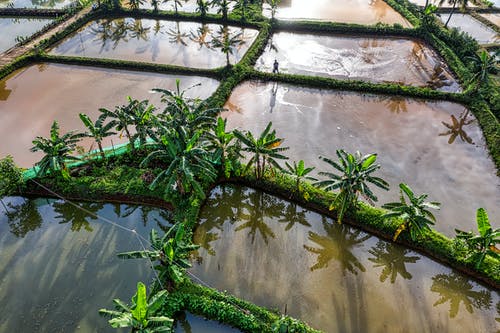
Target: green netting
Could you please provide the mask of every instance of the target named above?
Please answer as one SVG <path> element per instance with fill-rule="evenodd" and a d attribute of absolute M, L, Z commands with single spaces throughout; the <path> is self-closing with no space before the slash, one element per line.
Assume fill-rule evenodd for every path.
<path fill-rule="evenodd" d="M 90 161 L 97 161 L 103 159 L 98 149 L 89 152 L 83 155 L 77 155 L 76 157 L 81 159 L 67 164 L 68 168 L 72 168 L 80 166 L 89 162 Z M 128 142 L 121 144 L 103 148 L 106 157 L 110 157 L 119 156 L 129 151 L 130 146 Z M 28 169 L 23 172 L 23 178 L 25 181 L 37 177 L 37 167 L 33 166 L 32 168 Z M 136 147 L 138 146 L 138 143 L 135 143 Z"/>

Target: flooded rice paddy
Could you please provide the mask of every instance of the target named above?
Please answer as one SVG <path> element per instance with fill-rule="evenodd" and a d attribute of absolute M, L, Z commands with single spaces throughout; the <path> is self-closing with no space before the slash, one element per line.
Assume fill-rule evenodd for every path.
<path fill-rule="evenodd" d="M 67 0 L 0 0 L 0 8 L 9 8 L 7 7 L 16 8 L 52 8 L 56 9 L 58 8 L 62 8 L 71 4 L 71 3 L 77 1 Z"/>
<path fill-rule="evenodd" d="M 198 12 L 197 0 L 181 0 L 177 5 L 177 12 L 189 12 L 191 13 Z M 158 10 L 174 11 L 176 10 L 174 1 L 167 1 L 165 2 L 160 2 L 158 5 Z M 146 2 L 139 5 L 139 9 L 154 9 L 150 2 Z M 218 10 L 218 6 L 210 6 L 209 4 L 207 12 L 211 14 L 217 14 Z M 229 11 L 231 11 L 234 6 L 234 3 L 229 3 Z M 129 1 L 124 1 L 124 6 L 130 7 Z"/>
<path fill-rule="evenodd" d="M 481 16 L 485 18 L 491 22 L 499 27 L 500 27 L 500 13 L 496 13 L 492 14 L 481 14 Z"/>
<path fill-rule="evenodd" d="M 71 130 L 84 130 L 84 126 L 78 116 L 79 112 L 87 114 L 95 121 L 100 114 L 99 108 L 113 109 L 117 105 L 127 104 L 126 95 L 139 100 L 148 99 L 153 104 L 161 108 L 160 95 L 148 92 L 153 88 L 174 89 L 176 79 L 180 79 L 182 90 L 199 83 L 203 84 L 188 90 L 185 96 L 206 98 L 214 92 L 218 85 L 218 81 L 208 78 L 135 72 L 120 70 L 50 64 L 37 64 L 15 72 L 0 82 L 0 127 L 2 142 L 0 146 L 0 156 L 12 155 L 19 166 L 30 167 L 41 158 L 42 154 L 29 152 L 33 139 L 37 136 L 47 137 L 53 120 L 59 121 L 62 133 Z M 106 141 L 104 147 L 126 141 L 125 136 L 121 140 L 116 136 Z M 81 144 L 86 150 L 94 143 L 88 139 Z"/>
<path fill-rule="evenodd" d="M 417 194 L 429 192 L 429 200 L 442 202 L 442 209 L 436 213 L 438 222 L 434 228 L 448 235 L 454 235 L 454 228 L 476 230 L 475 216 L 477 208 L 484 207 L 491 216 L 500 216 L 500 181 L 496 174 L 495 166 L 488 155 L 480 129 L 474 117 L 461 105 L 449 102 L 434 102 L 396 97 L 303 88 L 274 83 L 245 82 L 234 89 L 226 105 L 229 111 L 222 114 L 228 119 L 228 127 L 253 131 L 257 136 L 271 120 L 279 138 L 286 138 L 283 145 L 291 148 L 285 152 L 291 161 L 303 159 L 307 165 L 316 167 L 316 171 L 330 171 L 327 164 L 318 159 L 319 155 L 334 158 L 336 149 L 344 149 L 350 152 L 359 151 L 364 154 L 378 153 L 378 160 L 381 165 L 378 175 L 391 183 L 390 192 L 375 190 L 381 204 L 398 200 L 398 184 L 405 181 Z"/>
<path fill-rule="evenodd" d="M 500 328 L 495 319 L 500 317 L 497 308 L 500 298 L 497 292 L 471 281 L 466 277 L 412 251 L 384 241 L 307 210 L 295 204 L 252 189 L 227 185 L 216 187 L 202 210 L 200 223 L 195 232 L 195 242 L 201 245 L 196 263 L 190 271 L 208 284 L 260 305 L 276 309 L 302 319 L 315 328 L 328 332 L 495 332 Z"/>
<path fill-rule="evenodd" d="M 421 42 L 405 38 L 377 38 L 346 36 L 334 36 L 290 33 L 286 32 L 280 32 L 272 35 L 264 53 L 257 61 L 256 68 L 263 71 L 271 72 L 273 68 L 273 63 L 276 58 L 279 63 L 280 72 L 292 74 L 315 75 L 345 79 L 357 79 L 375 82 L 396 82 L 408 85 L 425 86 L 445 91 L 457 92 L 460 88 L 453 77 L 448 67 L 437 53 Z"/>
<path fill-rule="evenodd" d="M 149 285 L 152 278 L 151 269 L 145 261 L 117 259 L 116 254 L 120 252 L 140 249 L 140 244 L 134 234 L 112 226 L 71 205 L 52 199 L 26 199 L 18 197 L 3 198 L 4 206 L 0 205 L 0 286 L 0 309 L 2 316 L 0 323 L 0 333 L 21 332 L 115 332 L 98 313 L 99 308 L 113 309 L 112 299 L 119 298 L 129 303 L 139 280 Z M 165 224 L 164 211 L 155 208 L 93 203 L 82 203 L 79 207 L 113 221 L 127 228 L 135 229 L 140 236 L 147 237 L 152 227 L 158 228 L 155 219 Z"/>
<path fill-rule="evenodd" d="M 214 321 L 204 319 L 204 318 L 194 315 L 188 312 L 183 312 L 176 317 L 176 321 L 174 331 L 176 333 L 237 333 L 242 331 L 226 326 Z"/>
<path fill-rule="evenodd" d="M 448 25 L 450 27 L 455 27 L 462 31 L 467 33 L 475 39 L 481 44 L 484 44 L 500 42 L 500 35 L 490 28 L 486 26 L 480 22 L 476 20 L 471 16 L 466 14 L 454 13 L 451 18 Z M 442 14 L 440 17 L 441 21 L 446 22 L 449 16 L 448 14 Z"/>
<path fill-rule="evenodd" d="M 0 39 L 0 54 L 12 47 L 17 43 L 16 38 L 25 38 L 30 36 L 41 29 L 52 21 L 51 19 L 25 18 L 0 18 L 0 31 L 2 32 L 2 36 Z"/>
<path fill-rule="evenodd" d="M 230 37 L 239 34 L 243 43 L 237 47 L 233 47 L 229 59 L 232 64 L 239 61 L 253 41 L 257 34 L 257 30 L 223 26 L 215 24 L 205 24 L 190 22 L 169 21 L 145 19 L 122 18 L 120 19 L 104 19 L 92 22 L 85 26 L 52 49 L 51 53 L 57 55 L 115 59 L 148 62 L 199 68 L 214 68 L 226 65 L 226 56 L 219 49 L 212 47 L 212 40 L 216 38 L 220 39 L 224 31 L 228 32 Z"/>
<path fill-rule="evenodd" d="M 380 22 L 390 24 L 398 23 L 406 27 L 410 27 L 410 23 L 391 7 L 382 0 L 350 0 L 346 1 L 340 0 L 282 0 L 278 6 L 276 14 L 276 18 L 281 19 L 302 19 L 332 21 L 338 22 L 349 23 L 366 24 L 371 25 Z M 264 7 L 264 14 L 269 17 L 271 16 L 270 7 L 266 5 Z"/>

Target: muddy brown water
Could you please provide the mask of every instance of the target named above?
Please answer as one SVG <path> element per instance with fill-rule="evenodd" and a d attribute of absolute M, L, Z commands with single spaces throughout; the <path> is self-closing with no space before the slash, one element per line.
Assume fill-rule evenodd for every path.
<path fill-rule="evenodd" d="M 316 167 L 316 171 L 331 171 L 328 164 L 318 159 L 319 155 L 335 158 L 335 151 L 340 148 L 350 152 L 359 151 L 364 154 L 377 153 L 381 168 L 377 174 L 390 183 L 392 189 L 388 192 L 371 187 L 379 197 L 377 205 L 398 200 L 398 184 L 405 181 L 417 194 L 429 193 L 428 200 L 442 202 L 442 209 L 435 214 L 438 220 L 435 229 L 453 237 L 455 228 L 476 230 L 475 216 L 477 207 L 484 207 L 493 221 L 500 215 L 500 181 L 495 172 L 495 167 L 487 152 L 482 134 L 475 118 L 461 105 L 449 102 L 435 102 L 396 97 L 302 88 L 276 83 L 263 83 L 250 81 L 237 86 L 226 104 L 229 111 L 222 114 L 228 121 L 228 127 L 252 131 L 257 136 L 271 120 L 279 138 L 285 138 L 283 145 L 291 148 L 285 152 L 291 161 L 303 159 L 308 166 Z"/>
<path fill-rule="evenodd" d="M 0 39 L 0 54 L 5 51 L 14 46 L 17 42 L 15 37 L 28 37 L 40 30 L 46 25 L 53 21 L 50 19 L 26 18 L 0 18 L 0 31 L 2 32 L 2 36 Z"/>
<path fill-rule="evenodd" d="M 226 56 L 219 49 L 212 47 L 212 38 L 218 38 L 222 26 L 214 24 L 203 24 L 192 22 L 183 22 L 145 19 L 123 18 L 119 19 L 105 19 L 91 22 L 53 48 L 49 53 L 58 55 L 116 59 L 156 63 L 199 68 L 214 68 L 226 65 Z M 253 29 L 243 29 L 229 26 L 228 30 L 231 37 L 241 33 L 240 38 L 244 43 L 232 48 L 229 58 L 231 65 L 239 61 L 256 37 L 258 31 Z"/>
<path fill-rule="evenodd" d="M 472 16 L 465 14 L 454 13 L 451 18 L 448 25 L 450 27 L 455 27 L 464 32 L 468 33 L 472 37 L 477 40 L 479 44 L 496 43 L 500 42 L 500 35 L 490 28 L 478 21 L 473 18 Z M 448 14 L 441 14 L 440 19 L 445 23 L 449 16 Z"/>
<path fill-rule="evenodd" d="M 226 185 L 215 188 L 201 212 L 200 223 L 195 232 L 194 240 L 201 246 L 197 254 L 197 262 L 191 270 L 196 276 L 213 287 L 233 293 L 239 297 L 302 319 L 315 328 L 329 332 L 496 332 L 499 328 L 497 307 L 500 301 L 499 292 L 481 286 L 464 276 L 412 251 L 384 241 L 307 210 L 297 205 L 259 191 L 243 187 Z"/>
<path fill-rule="evenodd" d="M 346 1 L 340 0 L 286 0 L 279 3 L 275 18 L 282 19 L 304 19 L 330 21 L 371 25 L 375 24 L 379 22 L 389 24 L 399 23 L 405 27 L 411 27 L 410 23 L 391 7 L 382 0 L 350 0 Z M 264 15 L 271 17 L 269 5 L 264 5 Z"/>
<path fill-rule="evenodd" d="M 418 41 L 404 38 L 373 38 L 350 36 L 335 36 L 303 34 L 280 32 L 272 35 L 263 54 L 256 63 L 256 69 L 268 72 L 272 72 L 274 60 L 278 60 L 280 73 L 314 75 L 344 79 L 351 79 L 366 80 L 374 82 L 396 82 L 408 85 L 425 86 L 444 91 L 455 92 L 460 90 L 460 86 L 453 77 L 448 67 L 435 51 Z"/>
<path fill-rule="evenodd" d="M 43 156 L 39 153 L 31 153 L 32 141 L 37 136 L 48 137 L 53 120 L 58 120 L 62 134 L 70 130 L 84 130 L 83 124 L 79 118 L 79 113 L 86 113 L 94 122 L 100 114 L 99 108 L 113 109 L 117 105 L 127 104 L 127 95 L 140 100 L 149 99 L 151 103 L 161 108 L 160 95 L 150 93 L 151 88 L 175 89 L 175 79 L 180 79 L 182 90 L 199 83 L 203 84 L 187 91 L 186 96 L 206 98 L 214 92 L 218 85 L 218 81 L 208 78 L 135 72 L 109 69 L 51 64 L 41 64 L 30 66 L 15 72 L 0 82 L 0 139 L 0 156 L 11 155 L 19 166 L 30 167 Z M 119 138 L 115 136 L 107 139 L 103 146 L 109 147 L 126 141 L 125 137 Z M 86 149 L 97 148 L 89 138 L 80 143 Z"/>

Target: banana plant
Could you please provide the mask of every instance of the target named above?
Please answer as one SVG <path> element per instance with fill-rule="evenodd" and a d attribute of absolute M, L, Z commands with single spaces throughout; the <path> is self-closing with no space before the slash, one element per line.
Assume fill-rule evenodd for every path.
<path fill-rule="evenodd" d="M 484 260 L 485 256 L 488 254 L 495 257 L 500 258 L 500 249 L 497 248 L 497 244 L 500 244 L 500 228 L 496 229 L 492 229 L 486 210 L 483 208 L 478 208 L 476 215 L 476 219 L 479 235 L 474 235 L 473 232 L 466 232 L 456 229 L 455 230 L 457 234 L 457 238 L 466 242 L 470 252 L 468 258 L 476 262 L 476 268 L 479 268 Z"/>
<path fill-rule="evenodd" d="M 173 323 L 173 319 L 161 315 L 160 312 L 166 300 L 168 291 L 164 290 L 152 295 L 148 299 L 146 287 L 142 282 L 137 282 L 137 293 L 131 298 L 132 304 L 129 305 L 118 299 L 114 299 L 115 310 L 100 309 L 99 314 L 105 317 L 112 318 L 107 322 L 114 328 L 123 328 L 132 327 L 132 332 L 143 333 L 149 333 L 172 332 Z"/>
<path fill-rule="evenodd" d="M 199 245 L 192 244 L 191 242 L 186 240 L 184 224 L 178 223 L 169 228 L 161 238 L 157 231 L 153 229 L 150 234 L 150 239 L 152 250 L 143 250 L 119 253 L 117 257 L 125 259 L 137 259 L 141 258 L 160 262 L 154 267 L 158 272 L 158 278 L 163 282 L 167 282 L 167 289 L 171 290 L 176 285 L 184 281 L 184 273 L 187 268 L 191 267 L 188 257 L 191 252 L 199 248 Z"/>
<path fill-rule="evenodd" d="M 435 224 L 436 220 L 434 216 L 429 209 L 440 209 L 440 203 L 436 202 L 426 202 L 425 199 L 429 196 L 425 193 L 417 197 L 412 190 L 407 184 L 403 183 L 399 184 L 400 190 L 400 202 L 385 203 L 382 207 L 391 211 L 383 215 L 382 218 L 391 218 L 395 217 L 403 220 L 403 222 L 396 231 L 393 240 L 395 241 L 403 230 L 409 230 L 411 239 L 415 241 L 418 237 L 423 235 L 427 231 L 431 230 L 430 226 Z M 405 200 L 405 194 L 408 198 L 408 202 Z"/>
<path fill-rule="evenodd" d="M 103 160 L 105 158 L 105 154 L 102 145 L 102 140 L 106 137 L 116 134 L 116 133 L 111 131 L 114 126 L 115 126 L 114 122 L 109 122 L 104 125 L 104 122 L 107 118 L 106 114 L 102 113 L 98 118 L 95 123 L 92 121 L 88 115 L 81 113 L 78 115 L 85 126 L 89 132 L 84 133 L 86 137 L 93 137 L 98 146 L 98 148 Z"/>
<path fill-rule="evenodd" d="M 299 193 L 301 192 L 300 183 L 302 179 L 309 179 L 307 180 L 317 181 L 317 179 L 307 175 L 315 169 L 314 167 L 308 167 L 306 168 L 303 160 L 301 160 L 297 163 L 295 160 L 292 167 L 288 162 L 285 162 L 286 168 L 284 172 L 293 176 L 296 178 L 296 189 Z"/>
<path fill-rule="evenodd" d="M 368 186 L 369 182 L 376 186 L 385 190 L 389 190 L 389 184 L 381 178 L 370 175 L 381 167 L 376 163 L 377 154 L 370 154 L 363 156 L 358 152 L 351 154 L 341 149 L 336 151 L 339 162 L 336 162 L 331 159 L 320 156 L 319 158 L 341 173 L 339 174 L 328 172 L 319 172 L 319 175 L 328 177 L 329 179 L 316 182 L 315 185 L 328 191 L 336 190 L 340 190 L 337 196 L 330 206 L 330 210 L 337 209 L 337 222 L 340 224 L 347 210 L 356 206 L 359 194 L 364 197 L 371 204 L 378 199 Z"/>

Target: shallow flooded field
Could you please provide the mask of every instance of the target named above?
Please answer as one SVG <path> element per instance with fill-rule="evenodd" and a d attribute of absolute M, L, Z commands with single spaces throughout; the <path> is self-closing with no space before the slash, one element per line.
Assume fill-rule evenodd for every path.
<path fill-rule="evenodd" d="M 53 120 L 57 120 L 63 133 L 70 130 L 84 130 L 84 126 L 78 116 L 79 113 L 86 113 L 94 122 L 100 114 L 99 108 L 113 109 L 117 105 L 127 104 L 127 95 L 139 100 L 148 99 L 153 104 L 161 108 L 160 95 L 150 93 L 151 88 L 175 89 L 175 80 L 180 78 L 182 90 L 201 82 L 201 86 L 194 87 L 187 92 L 185 96 L 206 98 L 214 92 L 218 85 L 218 81 L 208 78 L 135 72 L 120 70 L 50 64 L 40 64 L 31 66 L 15 72 L 0 82 L 0 137 L 3 141 L 0 145 L 0 156 L 11 155 L 19 166 L 30 167 L 41 158 L 42 154 L 29 152 L 33 140 L 37 136 L 47 137 Z M 125 136 L 121 139 L 116 136 L 105 140 L 104 147 L 126 141 Z M 92 146 L 93 141 L 87 138 L 81 145 L 87 150 Z"/>
<path fill-rule="evenodd" d="M 461 105 L 448 102 L 434 102 L 396 97 L 303 88 L 274 83 L 245 82 L 234 89 L 226 105 L 229 111 L 222 114 L 228 119 L 228 127 L 249 130 L 258 135 L 271 120 L 279 138 L 286 138 L 283 145 L 291 148 L 285 153 L 291 161 L 303 159 L 307 165 L 316 167 L 316 171 L 330 171 L 328 164 L 319 160 L 318 155 L 335 158 L 336 149 L 344 149 L 350 152 L 359 151 L 364 154 L 378 153 L 378 160 L 381 165 L 378 175 L 391 184 L 391 190 L 387 192 L 372 188 L 379 197 L 379 205 L 398 200 L 398 184 L 405 181 L 417 194 L 429 192 L 429 200 L 442 202 L 442 209 L 436 213 L 438 222 L 434 228 L 448 235 L 454 235 L 455 228 L 476 230 L 476 209 L 483 206 L 491 216 L 500 216 L 500 181 L 496 175 L 494 165 L 488 155 L 480 129 L 474 117 Z"/>
<path fill-rule="evenodd" d="M 495 13 L 497 14 L 481 14 L 482 17 L 486 18 L 486 19 L 500 27 L 500 13 Z"/>
<path fill-rule="evenodd" d="M 177 3 L 177 12 L 189 12 L 191 13 L 198 12 L 197 0 L 181 0 L 180 3 Z M 160 10 L 175 11 L 175 6 L 174 1 L 170 1 L 162 2 L 159 1 L 158 8 Z M 151 5 L 151 1 L 139 5 L 139 9 L 153 9 L 155 8 Z M 207 12 L 211 14 L 217 14 L 218 8 L 217 6 L 210 6 L 209 4 Z M 131 7 L 127 0 L 123 1 L 125 7 Z M 234 6 L 233 3 L 229 3 L 229 7 L 230 11 Z"/>
<path fill-rule="evenodd" d="M 55 9 L 64 7 L 76 1 L 68 0 L 0 0 L 0 8 L 12 7 L 13 8 L 53 8 Z"/>
<path fill-rule="evenodd" d="M 457 92 L 460 88 L 453 77 L 448 67 L 437 53 L 419 41 L 401 38 L 374 38 L 350 36 L 332 36 L 279 32 L 272 36 L 263 55 L 257 60 L 256 69 L 268 72 L 272 71 L 275 58 L 279 63 L 279 70 L 283 73 L 293 74 L 314 75 L 344 79 L 350 79 L 367 80 L 373 82 L 396 82 L 408 85 L 425 86 L 444 91 Z"/>
<path fill-rule="evenodd" d="M 397 23 L 407 27 L 411 24 L 398 13 L 382 0 L 351 0 L 347 1 L 339 0 L 284 0 L 279 3 L 275 18 L 282 19 L 300 19 L 319 20 L 372 25 L 380 22 L 390 24 Z M 269 17 L 271 16 L 270 7 L 264 4 L 264 14 Z"/>
<path fill-rule="evenodd" d="M 167 21 L 146 19 L 120 18 L 122 19 L 104 19 L 90 23 L 52 49 L 50 53 L 58 55 L 116 59 L 148 62 L 199 68 L 214 68 L 226 65 L 226 56 L 219 49 L 212 47 L 212 38 L 220 38 L 222 26 L 214 24 L 205 24 L 190 22 Z M 230 26 L 226 28 L 230 36 L 241 35 L 242 44 L 232 49 L 233 54 L 229 56 L 231 64 L 238 62 L 254 40 L 258 32 L 252 29 L 243 29 Z"/>
<path fill-rule="evenodd" d="M 201 222 L 195 232 L 195 241 L 202 246 L 198 252 L 198 259 L 191 272 L 208 284 L 242 298 L 302 319 L 315 328 L 330 332 L 495 332 L 500 328 L 494 318 L 500 317 L 496 309 L 500 299 L 496 291 L 483 287 L 464 276 L 412 251 L 384 241 L 309 211 L 297 205 L 252 189 L 228 185 L 216 187 L 201 212 Z"/>
<path fill-rule="evenodd" d="M 140 244 L 134 234 L 112 226 L 101 220 L 94 219 L 91 215 L 59 200 L 47 199 L 28 199 L 14 197 L 2 199 L 5 206 L 0 205 L 0 286 L 0 309 L 2 316 L 0 323 L 0 333 L 21 332 L 115 332 L 98 313 L 99 308 L 113 309 L 112 299 L 119 298 L 129 303 L 139 280 L 148 285 L 152 278 L 152 272 L 146 261 L 118 259 L 115 255 L 120 252 L 140 249 Z M 127 228 L 135 229 L 140 236 L 147 237 L 151 228 L 156 227 L 155 218 L 165 223 L 160 209 L 96 203 L 82 203 L 79 207 L 104 217 Z M 152 222 L 146 223 L 149 218 Z"/>
<path fill-rule="evenodd" d="M 16 37 L 28 37 L 40 30 L 46 25 L 53 21 L 50 19 L 26 18 L 0 18 L 0 31 L 2 32 L 2 36 L 0 39 L 0 54 L 12 47 L 17 43 Z"/>
<path fill-rule="evenodd" d="M 493 30 L 486 26 L 469 15 L 464 14 L 454 13 L 451 18 L 448 25 L 450 27 L 455 27 L 462 31 L 466 32 L 478 41 L 478 43 L 483 44 L 500 42 L 500 35 Z M 440 17 L 441 21 L 446 22 L 449 16 L 448 14 L 442 14 Z"/>
<path fill-rule="evenodd" d="M 201 317 L 192 314 L 187 312 L 183 312 L 176 317 L 176 321 L 174 331 L 176 333 L 237 333 L 242 331 L 221 324 L 215 321 L 207 320 Z"/>

